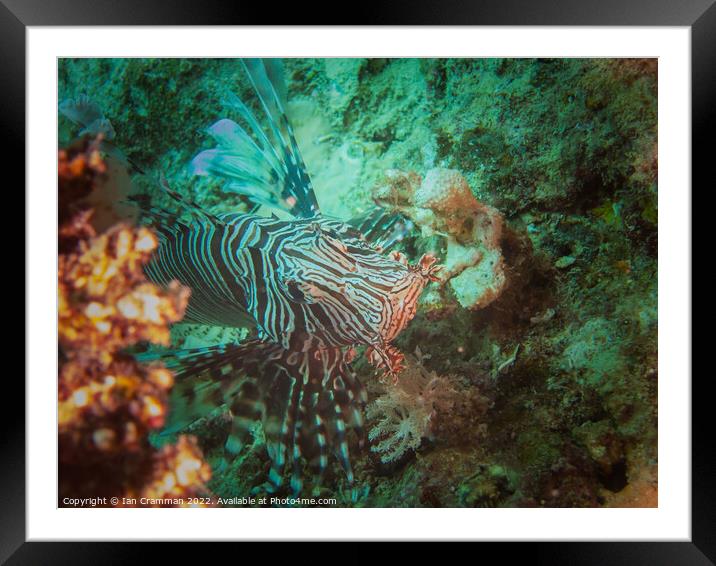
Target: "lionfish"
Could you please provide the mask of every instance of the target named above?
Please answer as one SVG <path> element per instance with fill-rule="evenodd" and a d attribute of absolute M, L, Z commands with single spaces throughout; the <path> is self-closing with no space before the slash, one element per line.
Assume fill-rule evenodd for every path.
<path fill-rule="evenodd" d="M 249 107 L 233 94 L 226 103 L 245 125 L 223 118 L 208 129 L 217 147 L 200 152 L 192 161 L 189 169 L 196 175 L 213 175 L 227 180 L 225 189 L 245 196 L 255 205 L 251 213 L 212 214 L 162 184 L 167 193 L 190 213 L 190 220 L 146 202 L 142 205 L 157 229 L 160 245 L 146 271 L 149 278 L 162 285 L 176 279 L 193 290 L 185 319 L 198 324 L 255 328 L 254 337 L 242 343 L 168 352 L 160 355 L 176 373 L 179 402 L 172 409 L 170 429 L 178 431 L 219 406 L 228 406 L 233 421 L 224 449 L 236 456 L 252 440 L 255 423 L 261 422 L 271 463 L 267 481 L 254 491 L 277 492 L 290 470 L 290 488 L 295 495 L 302 490 L 304 463 L 310 467 L 319 486 L 332 453 L 340 463 L 350 485 L 353 481 L 347 438 L 349 428 L 357 433 L 360 447 L 364 444 L 363 409 L 367 399 L 366 390 L 350 367 L 358 346 L 365 345 L 368 359 L 386 374 L 394 376 L 402 369 L 402 354 L 390 343 L 415 315 L 417 301 L 427 282 L 437 280 L 436 258 L 427 254 L 412 266 L 401 253 L 385 253 L 405 232 L 405 223 L 379 209 L 346 223 L 322 215 L 284 107 L 285 88 L 280 64 L 275 60 L 243 60 L 243 64 L 269 126 L 264 130 Z M 261 204 L 290 213 L 290 221 L 255 214 Z"/>

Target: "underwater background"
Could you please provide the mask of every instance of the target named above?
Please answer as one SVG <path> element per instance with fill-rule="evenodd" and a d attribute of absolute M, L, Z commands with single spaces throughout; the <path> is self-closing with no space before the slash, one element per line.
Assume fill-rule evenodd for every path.
<path fill-rule="evenodd" d="M 657 63 L 655 59 L 285 59 L 286 110 L 324 215 L 346 220 L 380 207 L 406 216 L 412 227 L 397 247 L 413 264 L 424 254 L 434 254 L 445 267 L 442 283 L 432 283 L 421 296 L 415 317 L 393 342 L 407 357 L 396 384 L 379 376 L 361 356 L 352 366 L 369 393 L 365 413 L 366 445 L 360 450 L 353 438 L 350 450 L 354 481 L 350 487 L 338 463 L 331 461 L 316 496 L 335 498 L 334 506 L 407 507 L 648 507 L 657 506 Z M 107 169 L 91 200 L 98 232 L 122 221 L 140 225 L 147 222 L 140 209 L 122 203 L 133 194 L 156 206 L 172 206 L 172 201 L 155 181 L 161 175 L 172 189 L 213 214 L 251 211 L 247 196 L 225 191 L 215 177 L 194 177 L 187 166 L 198 153 L 215 146 L 206 129 L 227 114 L 223 101 L 233 92 L 249 105 L 256 97 L 238 59 L 59 59 L 59 103 L 86 95 L 112 125 L 103 126 Z M 188 427 L 211 470 L 201 468 L 209 493 L 227 499 L 248 497 L 264 480 L 270 465 L 260 429 L 240 455 L 228 459 L 223 446 L 231 423 L 224 406 Z M 247 330 L 178 323 L 171 326 L 171 348 L 197 348 L 245 341 Z M 76 143 L 83 127 L 60 111 L 57 135 L 60 149 Z M 150 432 L 152 447 L 171 446 L 177 436 Z"/>

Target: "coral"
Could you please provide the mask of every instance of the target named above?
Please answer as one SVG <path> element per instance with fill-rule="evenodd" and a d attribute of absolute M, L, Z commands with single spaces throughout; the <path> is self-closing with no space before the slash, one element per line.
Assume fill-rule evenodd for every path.
<path fill-rule="evenodd" d="M 423 357 L 418 349 L 417 356 L 406 356 L 405 365 L 396 383 L 388 387 L 385 393 L 368 405 L 366 412 L 367 417 L 374 422 L 367 436 L 372 443 L 371 450 L 378 454 L 383 463 L 396 462 L 409 452 L 419 448 L 424 437 L 437 438 L 449 440 L 459 433 L 463 441 L 476 431 L 478 436 L 484 434 L 484 426 L 480 423 L 490 404 L 476 389 L 462 387 L 455 376 L 441 376 L 423 366 Z"/>
<path fill-rule="evenodd" d="M 63 197 L 59 202 L 59 218 L 60 230 L 65 232 L 64 236 L 70 236 L 66 231 L 71 231 L 78 212 L 91 213 L 93 228 L 103 231 L 122 221 L 136 221 L 138 216 L 136 207 L 129 206 L 126 202 L 130 193 L 134 190 L 129 169 L 129 163 L 117 148 L 105 141 L 105 133 L 93 138 L 86 133 L 67 148 L 58 150 L 58 172 L 63 188 Z"/>
<path fill-rule="evenodd" d="M 211 476 L 211 470 L 209 466 L 203 459 L 202 453 L 193 437 L 181 435 L 175 444 L 163 446 L 159 451 L 154 453 L 151 476 L 146 484 L 141 486 L 141 490 L 137 493 L 130 490 L 125 494 L 125 498 L 144 501 L 146 506 L 155 507 L 165 507 L 167 501 L 180 502 L 181 506 L 207 506 L 210 500 L 204 487 Z"/>
<path fill-rule="evenodd" d="M 119 225 L 98 236 L 89 222 L 93 212 L 77 203 L 92 190 L 97 179 L 105 170 L 95 142 L 85 140 L 59 154 L 60 225 L 58 235 L 59 254 L 58 287 L 58 338 L 60 349 L 58 396 L 59 478 L 60 502 L 66 497 L 104 497 L 106 506 L 110 497 L 118 497 L 120 504 L 133 505 L 141 498 L 148 498 L 146 505 L 186 505 L 188 498 L 205 494 L 210 471 L 193 439 L 182 436 L 175 445 L 156 450 L 149 443 L 149 433 L 163 427 L 168 408 L 168 393 L 174 382 L 172 373 L 161 365 L 141 366 L 123 350 L 143 341 L 169 345 L 169 324 L 182 319 L 190 291 L 175 283 L 164 291 L 146 281 L 142 270 L 157 245 L 156 237 L 147 229 Z"/>
<path fill-rule="evenodd" d="M 61 252 L 64 246 L 71 247 L 80 239 L 85 239 L 94 234 L 88 221 L 92 213 L 82 206 L 82 200 L 90 194 L 97 183 L 106 174 L 106 165 L 100 154 L 99 141 L 86 138 L 67 149 L 60 149 L 58 153 L 58 177 L 62 195 L 58 202 L 59 242 Z"/>
<path fill-rule="evenodd" d="M 469 507 L 494 507 L 510 492 L 511 488 L 508 473 L 502 466 L 496 465 L 491 466 L 477 465 L 477 471 L 466 477 L 455 492 L 460 506 Z"/>
<path fill-rule="evenodd" d="M 377 203 L 389 209 L 398 211 L 407 216 L 419 226 L 424 238 L 437 234 L 446 238 L 447 248 L 445 266 L 440 279 L 450 285 L 457 301 L 464 308 L 479 309 L 488 305 L 496 299 L 505 287 L 506 279 L 500 247 L 503 219 L 495 209 L 480 202 L 475 198 L 466 180 L 458 171 L 445 169 L 431 169 L 422 180 L 417 174 L 391 170 L 387 171 L 384 179 L 373 188 L 373 197 Z"/>
<path fill-rule="evenodd" d="M 188 300 L 189 290 L 174 282 L 165 292 L 145 280 L 142 267 L 149 259 L 157 244 L 155 236 L 146 228 L 133 229 L 119 224 L 105 233 L 81 242 L 76 253 L 62 254 L 59 259 L 59 323 L 60 341 L 63 346 L 107 364 L 114 352 L 139 341 L 148 341 L 169 346 L 169 324 L 181 319 Z"/>
<path fill-rule="evenodd" d="M 427 288 L 416 317 L 395 343 L 404 351 L 429 345 L 432 356 L 427 364 L 440 375 L 456 376 L 450 383 L 460 391 L 459 417 L 434 410 L 418 458 L 382 465 L 376 452 L 352 450 L 357 484 L 369 488 L 362 506 L 648 506 L 657 504 L 657 224 L 658 218 L 657 63 L 656 59 L 291 59 L 285 60 L 290 102 L 287 111 L 325 213 L 346 219 L 372 210 L 371 188 L 390 170 L 426 172 L 433 168 L 458 169 L 478 202 L 498 208 L 505 217 L 500 244 L 507 284 L 497 299 L 478 311 L 461 308 L 450 285 Z M 89 94 L 116 126 L 116 143 L 148 172 L 165 171 L 170 184 L 187 185 L 192 200 L 214 212 L 249 211 L 242 197 L 229 195 L 204 178 L 189 186 L 185 163 L 206 144 L 204 128 L 230 90 L 244 98 L 249 88 L 235 59 L 89 59 L 59 60 L 59 100 Z M 245 496 L 266 470 L 259 450 L 249 453 L 238 474 L 238 458 L 224 471 L 215 469 L 211 487 L 218 495 Z M 221 330 L 182 325 L 173 329 L 174 346 L 204 346 L 237 340 Z M 447 238 L 436 231 L 429 237 L 406 237 L 399 246 L 412 261 L 427 251 L 445 259 Z M 223 453 L 223 413 L 192 427 L 206 453 Z M 405 204 L 423 182 L 416 174 L 395 175 L 396 206 Z M 356 358 L 372 399 L 388 395 L 390 384 L 374 384 L 373 370 L 361 357 Z M 483 419 L 479 402 L 470 424 L 466 393 L 475 391 L 495 402 Z M 78 128 L 61 114 L 58 133 L 62 145 Z M 148 183 L 142 189 L 154 205 L 166 204 L 167 197 Z M 509 482 L 488 472 L 496 465 L 506 469 Z M 100 180 L 113 177 L 110 166 L 106 173 L 86 171 Z M 485 423 L 490 433 L 475 441 Z M 455 426 L 452 438 L 442 426 Z M 350 497 L 338 505 L 356 506 Z"/>
<path fill-rule="evenodd" d="M 621 490 L 616 492 L 605 490 L 605 502 L 604 506 L 609 507 L 632 508 L 654 508 L 658 507 L 658 484 L 657 480 L 658 472 L 656 463 L 643 462 L 639 461 L 633 467 L 635 471 L 628 474 L 628 484 Z"/>
<path fill-rule="evenodd" d="M 587 422 L 574 429 L 572 433 L 576 440 L 582 444 L 597 467 L 598 474 L 606 478 L 614 475 L 615 469 L 623 464 L 624 456 L 622 441 L 607 420 L 596 422 Z"/>
<path fill-rule="evenodd" d="M 367 419 L 376 419 L 376 423 L 368 432 L 368 441 L 379 441 L 371 446 L 371 450 L 378 453 L 382 462 L 386 463 L 398 460 L 410 450 L 417 450 L 422 442 L 423 436 L 427 435 L 434 409 L 431 398 L 437 384 L 434 379 L 419 372 L 406 378 L 405 373 L 410 371 L 407 367 L 403 372 L 403 379 L 386 393 L 368 405 L 366 412 Z"/>

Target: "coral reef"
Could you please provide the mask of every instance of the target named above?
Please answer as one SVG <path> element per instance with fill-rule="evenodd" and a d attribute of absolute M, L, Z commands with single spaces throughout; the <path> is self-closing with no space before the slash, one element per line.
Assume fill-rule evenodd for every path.
<path fill-rule="evenodd" d="M 169 324 L 182 319 L 190 291 L 178 285 L 162 290 L 146 281 L 142 269 L 158 243 L 150 230 L 119 225 L 98 236 L 90 221 L 92 210 L 83 208 L 81 200 L 88 195 L 105 169 L 96 141 L 85 140 L 59 153 L 60 226 L 58 236 L 59 256 L 58 275 L 59 373 L 58 396 L 59 472 L 59 501 L 69 498 L 104 498 L 104 505 L 109 505 L 109 498 L 117 497 L 120 505 L 172 506 L 189 504 L 188 498 L 207 494 L 206 484 L 211 474 L 194 439 L 184 436 L 174 445 L 155 450 L 149 442 L 149 433 L 162 428 L 168 409 L 168 393 L 173 383 L 172 373 L 160 365 L 141 366 L 124 350 L 142 341 L 169 345 Z"/>
<path fill-rule="evenodd" d="M 372 451 L 378 453 L 383 463 L 391 462 L 399 459 L 410 450 L 416 450 L 420 445 L 424 436 L 428 435 L 430 422 L 434 412 L 433 399 L 439 386 L 437 376 L 430 375 L 421 371 L 416 361 L 408 357 L 406 361 L 407 365 L 399 375 L 398 382 L 367 406 L 366 417 L 374 422 L 368 433 Z"/>
<path fill-rule="evenodd" d="M 464 308 L 477 309 L 485 307 L 499 296 L 506 283 L 500 246 L 503 221 L 502 216 L 493 208 L 478 202 L 463 176 L 458 171 L 445 169 L 430 169 L 423 180 L 414 172 L 406 173 L 395 170 L 387 171 L 384 179 L 373 188 L 373 197 L 380 206 L 399 212 L 410 218 L 420 229 L 423 236 L 427 238 L 435 234 L 445 237 L 447 246 L 445 266 L 441 274 L 442 282 L 448 282 L 458 303 Z M 437 303 L 434 297 L 425 299 L 426 304 Z"/>
<path fill-rule="evenodd" d="M 398 376 L 398 381 L 368 405 L 366 413 L 369 420 L 374 421 L 368 433 L 372 451 L 378 454 L 382 463 L 397 462 L 410 451 L 416 451 L 424 438 L 438 438 L 448 442 L 459 435 L 463 442 L 471 435 L 481 436 L 486 430 L 482 421 L 489 405 L 489 400 L 481 395 L 476 388 L 461 385 L 457 376 L 441 376 L 423 366 L 423 356 L 418 348 L 415 356 L 406 356 L 404 368 Z"/>
<path fill-rule="evenodd" d="M 344 219 L 372 210 L 375 187 L 396 191 L 396 200 L 380 200 L 387 208 L 402 209 L 422 230 L 401 241 L 401 251 L 411 262 L 428 252 L 457 267 L 441 293 L 430 293 L 395 344 L 405 353 L 422 349 L 424 370 L 449 378 L 454 408 L 443 412 L 400 393 L 403 377 L 396 385 L 376 383 L 373 369 L 359 355 L 354 363 L 359 377 L 367 383 L 370 403 L 391 398 L 419 408 L 414 445 L 392 462 L 382 463 L 379 452 L 365 450 L 354 464 L 357 499 L 343 496 L 340 470 L 327 469 L 323 494 L 338 497 L 339 505 L 412 507 L 465 506 L 534 507 L 657 506 L 657 218 L 657 62 L 639 59 L 287 59 L 289 114 L 318 195 L 328 214 Z M 187 186 L 187 196 L 212 212 L 249 210 L 244 197 L 224 193 L 219 184 L 203 178 L 189 185 L 186 165 L 207 143 L 206 125 L 221 117 L 215 113 L 229 91 L 247 100 L 250 84 L 241 80 L 238 61 L 187 59 L 80 59 L 59 61 L 60 101 L 87 93 L 114 125 L 116 145 L 149 172 L 164 172 L 172 186 Z M 467 215 L 459 209 L 449 216 L 432 207 L 427 190 L 421 208 L 414 205 L 418 190 L 428 180 L 407 172 L 441 170 L 429 183 L 438 192 L 454 170 L 459 207 L 483 206 L 486 227 L 498 236 L 504 282 L 498 294 L 475 309 L 464 308 L 452 283 L 477 255 L 469 253 L 482 243 L 456 221 Z M 215 493 L 229 497 L 247 495 L 269 465 L 256 449 L 222 469 L 216 464 L 210 486 Z M 227 424 L 224 412 L 197 423 L 190 429 L 211 461 L 219 461 Z M 172 330 L 173 346 L 231 343 L 243 337 L 222 330 L 183 325 Z M 133 180 L 152 203 L 161 205 L 166 197 L 140 179 Z M 60 141 L 67 141 L 78 127 L 60 115 Z M 475 391 L 490 410 L 462 407 Z M 79 220 L 68 243 L 84 237 Z M 465 292 L 462 302 L 468 307 L 477 296 Z M 101 180 L 101 168 L 84 172 Z"/>

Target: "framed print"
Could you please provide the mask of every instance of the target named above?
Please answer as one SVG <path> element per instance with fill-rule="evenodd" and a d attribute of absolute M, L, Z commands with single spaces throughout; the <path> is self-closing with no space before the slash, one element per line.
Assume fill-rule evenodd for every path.
<path fill-rule="evenodd" d="M 4 129 L 25 149 L 27 210 L 27 372 L 25 418 L 9 422 L 3 551 L 11 563 L 42 562 L 49 552 L 92 562 L 122 541 L 407 540 L 553 541 L 533 551 L 563 561 L 706 563 L 713 557 L 713 486 L 705 428 L 690 425 L 707 397 L 691 379 L 691 185 L 706 151 L 691 135 L 708 130 L 716 13 L 708 1 L 676 7 L 659 1 L 623 9 L 609 3 L 594 14 L 566 1 L 529 14 L 509 4 L 431 12 L 419 4 L 403 22 L 386 8 L 381 26 L 262 26 L 242 18 L 219 22 L 209 8 L 182 6 L 167 14 L 118 6 L 5 2 L 3 17 Z"/>

